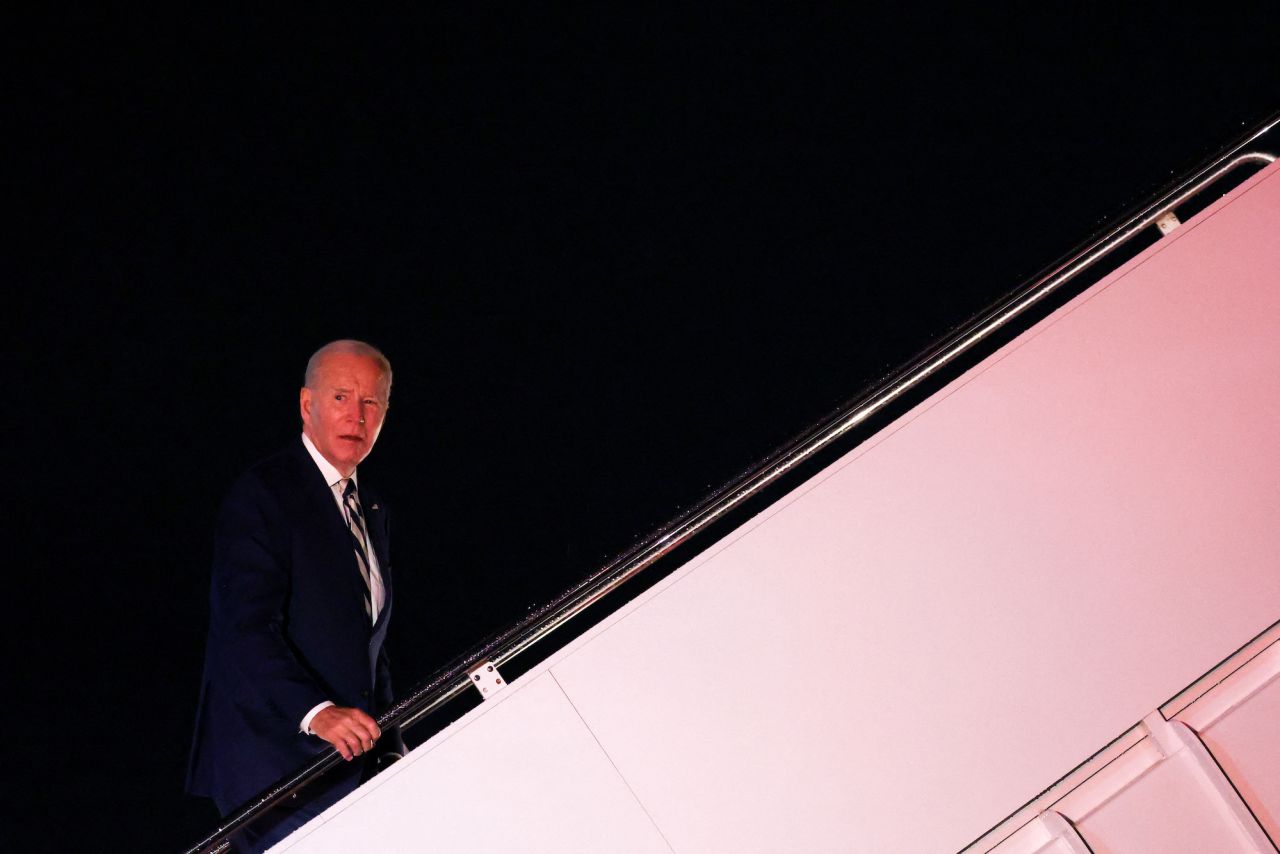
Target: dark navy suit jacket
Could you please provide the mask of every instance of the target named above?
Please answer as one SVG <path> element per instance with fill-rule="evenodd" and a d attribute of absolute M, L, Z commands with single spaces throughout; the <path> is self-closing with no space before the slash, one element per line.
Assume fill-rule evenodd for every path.
<path fill-rule="evenodd" d="M 363 581 L 358 570 L 345 521 L 328 485 L 300 438 L 283 451 L 254 466 L 235 482 L 221 509 L 214 546 L 210 620 L 201 693 L 187 779 L 188 792 L 212 798 L 225 815 L 330 747 L 318 737 L 302 734 L 298 726 L 307 712 L 323 701 L 359 708 L 376 717 L 393 703 L 384 643 L 393 599 L 387 508 L 362 476 L 358 489 L 384 584 L 386 601 L 372 627 L 363 607 Z M 321 786 L 334 802 L 360 781 L 356 761 Z M 385 732 L 374 751 L 404 753 L 399 731 Z"/>

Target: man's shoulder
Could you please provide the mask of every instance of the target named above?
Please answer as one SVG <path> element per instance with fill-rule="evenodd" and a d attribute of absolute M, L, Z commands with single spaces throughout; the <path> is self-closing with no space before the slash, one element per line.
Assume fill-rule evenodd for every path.
<path fill-rule="evenodd" d="M 250 465 L 232 484 L 228 497 L 247 492 L 265 491 L 274 493 L 294 491 L 299 485 L 309 482 L 307 465 L 314 466 L 301 442 L 297 441 Z"/>
<path fill-rule="evenodd" d="M 301 441 L 296 439 L 272 454 L 255 462 L 244 473 L 268 480 L 276 480 L 284 478 L 296 479 L 309 472 L 306 466 L 315 469 L 314 463 L 309 457 Z"/>

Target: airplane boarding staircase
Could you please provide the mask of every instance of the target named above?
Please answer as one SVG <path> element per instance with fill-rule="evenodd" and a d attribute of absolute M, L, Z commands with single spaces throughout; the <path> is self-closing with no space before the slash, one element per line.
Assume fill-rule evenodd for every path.
<path fill-rule="evenodd" d="M 359 851 L 680 852 L 1274 852 L 1280 837 L 1280 396 L 1280 170 L 1274 121 L 803 438 L 401 703 L 384 721 L 429 717 L 466 693 L 485 699 L 273 850 L 295 854 Z M 256 801 L 192 850 L 215 850 L 226 835 L 335 762 L 331 754 Z M 624 586 L 718 523 L 717 537 L 637 596 Z M 536 650 L 585 611 L 596 621 L 556 648 Z M 1125 245 L 1133 254 L 1099 279 L 1095 271 Z M 591 610 L 609 595 L 618 601 L 606 615 Z"/>

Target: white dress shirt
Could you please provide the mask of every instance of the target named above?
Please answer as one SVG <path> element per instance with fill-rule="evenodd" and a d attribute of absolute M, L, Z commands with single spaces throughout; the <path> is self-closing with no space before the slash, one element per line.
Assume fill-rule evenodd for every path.
<path fill-rule="evenodd" d="M 343 498 L 346 480 L 337 469 L 324 458 L 304 432 L 302 436 L 303 444 L 324 477 L 332 492 L 337 506 L 345 521 L 350 524 Z M 385 600 L 385 591 L 376 554 L 370 543 L 365 542 L 365 550 L 368 560 L 372 621 L 375 622 Z M 324 701 L 313 708 L 303 718 L 299 729 L 304 733 L 312 734 L 309 725 L 316 714 L 325 708 L 335 705 L 332 701 Z M 350 479 L 358 485 L 358 473 L 353 471 Z"/>

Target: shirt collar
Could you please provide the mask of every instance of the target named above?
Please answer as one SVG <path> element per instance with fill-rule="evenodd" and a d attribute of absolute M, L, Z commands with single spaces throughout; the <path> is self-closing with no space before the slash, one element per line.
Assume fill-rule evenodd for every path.
<path fill-rule="evenodd" d="M 344 478 L 336 468 L 323 457 L 307 435 L 303 432 L 302 439 L 304 446 L 321 472 L 326 482 L 331 488 L 335 486 Z M 353 471 L 350 479 L 356 483 L 358 490 L 358 474 Z"/>

